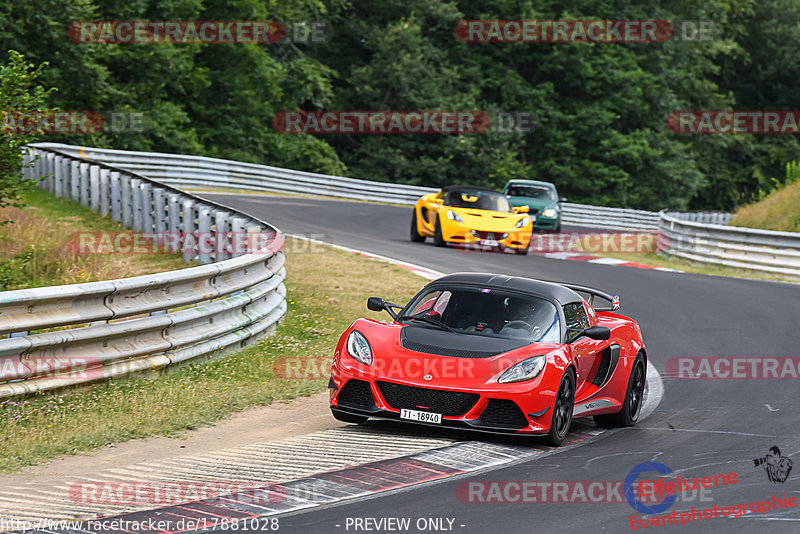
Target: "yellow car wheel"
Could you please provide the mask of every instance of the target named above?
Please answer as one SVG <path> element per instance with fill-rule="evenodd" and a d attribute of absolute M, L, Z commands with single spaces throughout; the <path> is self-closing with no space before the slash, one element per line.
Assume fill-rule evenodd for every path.
<path fill-rule="evenodd" d="M 410 238 L 412 242 L 423 242 L 425 239 L 425 237 L 419 234 L 418 229 L 417 221 L 416 208 L 414 208 L 412 212 L 412 216 L 410 230 Z"/>
<path fill-rule="evenodd" d="M 439 218 L 437 217 L 434 234 L 433 241 L 434 241 L 434 245 L 438 247 L 442 247 L 446 246 L 446 241 L 443 239 L 441 226 Z"/>

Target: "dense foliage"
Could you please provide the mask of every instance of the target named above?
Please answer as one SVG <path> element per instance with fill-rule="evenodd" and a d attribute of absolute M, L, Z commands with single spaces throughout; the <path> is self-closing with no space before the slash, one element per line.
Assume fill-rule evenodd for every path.
<path fill-rule="evenodd" d="M 50 136 L 48 140 L 118 148 L 200 154 L 370 179 L 426 185 L 462 182 L 498 186 L 508 178 L 528 177 L 553 181 L 570 200 L 639 208 L 729 208 L 753 199 L 789 161 L 800 159 L 800 145 L 795 135 L 714 134 L 675 134 L 667 128 L 666 117 L 675 110 L 799 110 L 796 87 L 800 66 L 800 2 L 796 0 L 668 0 L 646 4 L 617 0 L 449 0 L 0 0 L 0 50 L 18 49 L 32 63 L 50 62 L 41 83 L 58 88 L 49 101 L 64 110 L 143 111 L 147 120 L 142 131 Z M 317 135 L 277 133 L 271 122 L 279 110 L 471 110 L 528 112 L 536 119 L 534 131 L 498 131 L 469 135 Z M 325 21 L 334 29 L 328 42 L 282 42 L 274 44 L 80 44 L 68 39 L 68 25 L 76 20 L 238 20 Z M 456 37 L 456 25 L 464 19 L 654 19 L 713 22 L 713 40 L 654 43 L 464 43 Z"/>

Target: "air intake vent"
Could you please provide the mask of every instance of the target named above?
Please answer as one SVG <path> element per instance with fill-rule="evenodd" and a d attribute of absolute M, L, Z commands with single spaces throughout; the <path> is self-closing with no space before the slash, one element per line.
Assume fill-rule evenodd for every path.
<path fill-rule="evenodd" d="M 374 406 L 374 401 L 369 383 L 361 380 L 351 379 L 343 386 L 341 391 L 338 395 L 338 404 L 361 407 L 370 407 Z"/>
<path fill-rule="evenodd" d="M 379 381 L 377 385 L 389 405 L 396 409 L 402 409 L 427 410 L 447 416 L 462 416 L 472 408 L 480 398 L 479 394 L 423 388 L 387 382 Z"/>

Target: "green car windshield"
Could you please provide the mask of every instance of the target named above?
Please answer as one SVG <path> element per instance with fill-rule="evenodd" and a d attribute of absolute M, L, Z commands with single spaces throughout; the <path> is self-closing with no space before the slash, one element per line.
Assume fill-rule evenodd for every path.
<path fill-rule="evenodd" d="M 508 189 L 508 195 L 513 196 L 547 200 L 554 200 L 557 198 L 554 190 L 548 187 L 532 185 L 511 185 Z"/>

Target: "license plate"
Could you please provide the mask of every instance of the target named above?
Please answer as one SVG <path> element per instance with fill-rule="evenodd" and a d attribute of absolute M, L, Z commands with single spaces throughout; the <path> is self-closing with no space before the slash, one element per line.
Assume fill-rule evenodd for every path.
<path fill-rule="evenodd" d="M 405 409 L 401 409 L 400 418 L 405 419 L 430 423 L 441 424 L 442 414 L 436 413 L 413 410 Z"/>
<path fill-rule="evenodd" d="M 500 243 L 496 240 L 492 239 L 482 239 L 480 242 L 481 245 L 486 246 L 498 246 L 499 244 Z"/>

